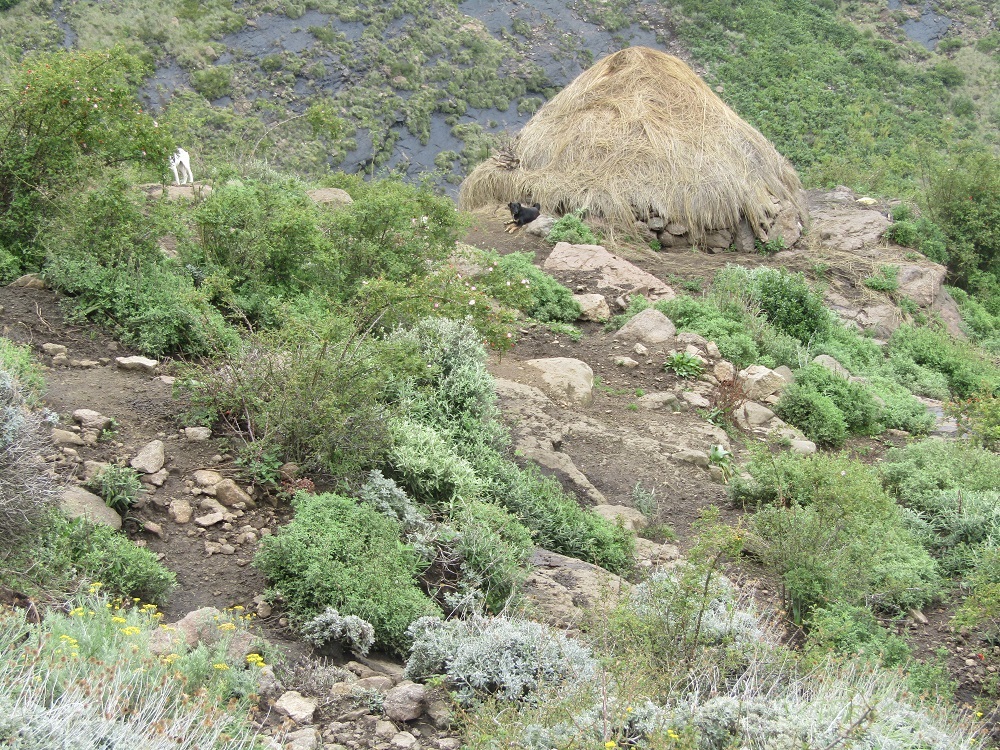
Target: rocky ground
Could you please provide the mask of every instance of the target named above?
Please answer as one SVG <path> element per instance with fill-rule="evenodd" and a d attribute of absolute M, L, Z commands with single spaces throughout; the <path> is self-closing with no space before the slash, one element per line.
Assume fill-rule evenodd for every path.
<path fill-rule="evenodd" d="M 774 256 L 619 248 L 617 256 L 602 249 L 560 245 L 554 248 L 526 230 L 512 236 L 501 231 L 508 218 L 500 210 L 478 214 L 466 240 L 474 246 L 535 253 L 536 261 L 577 292 L 587 312 L 579 342 L 541 327 L 524 328 L 514 351 L 491 362 L 505 419 L 511 425 L 521 457 L 537 463 L 598 512 L 650 537 L 637 543 L 639 566 L 670 565 L 680 558 L 691 538 L 690 524 L 707 505 L 720 505 L 729 521 L 739 514 L 727 505 L 723 470 L 708 460 L 713 444 L 739 454 L 743 443 L 771 432 L 787 436 L 786 449 L 809 453 L 816 447 L 769 410 L 791 373 L 759 367 L 738 374 L 711 343 L 693 334 L 677 334 L 671 322 L 652 309 L 618 332 L 605 332 L 601 323 L 629 293 L 642 292 L 653 298 L 672 296 L 675 286 L 710 276 L 727 262 L 779 264 L 816 275 L 817 264 L 826 264 L 827 298 L 846 317 L 885 336 L 903 318 L 894 305 L 863 287 L 860 281 L 878 263 L 900 262 L 913 269 L 899 275 L 907 294 L 925 308 L 949 311 L 955 305 L 941 288 L 943 270 L 879 239 L 887 223 L 884 206 L 867 206 L 845 191 L 810 196 L 813 228 L 794 248 Z M 65 507 L 123 528 L 137 544 L 150 548 L 178 577 L 179 586 L 164 609 L 167 620 L 194 623 L 185 632 L 197 639 L 198 610 L 239 606 L 255 614 L 261 634 L 286 654 L 288 666 L 267 685 L 266 729 L 292 748 L 456 748 L 459 744 L 440 696 L 403 680 L 400 664 L 380 658 L 320 663 L 294 638 L 283 615 L 264 602 L 265 579 L 250 563 L 260 539 L 274 532 L 290 515 L 284 499 L 252 484 L 236 464 L 229 440 L 204 428 L 182 428 L 183 399 L 173 392 L 174 365 L 134 357 L 99 329 L 67 321 L 56 295 L 42 288 L 0 288 L 0 334 L 32 347 L 45 367 L 47 407 L 60 415 L 47 461 L 68 487 Z M 539 549 L 525 594 L 536 618 L 571 627 L 585 607 L 626 583 L 595 567 Z M 129 463 L 142 473 L 146 492 L 124 520 L 79 485 L 107 462 Z M 960 635 L 948 631 L 946 607 L 908 625 L 916 641 L 929 651 L 945 643 L 969 689 L 988 677 Z M 673 351 L 686 351 L 704 362 L 706 377 L 688 380 L 664 371 L 663 362 Z M 713 409 L 735 409 L 744 432 L 730 434 L 708 421 Z M 767 601 L 767 583 L 757 583 L 758 593 Z"/>

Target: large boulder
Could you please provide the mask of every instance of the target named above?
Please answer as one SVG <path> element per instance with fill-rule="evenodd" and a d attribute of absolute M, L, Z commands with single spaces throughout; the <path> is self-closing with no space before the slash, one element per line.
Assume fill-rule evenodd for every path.
<path fill-rule="evenodd" d="M 611 603 L 630 586 L 620 577 L 592 564 L 542 549 L 537 549 L 530 561 L 533 569 L 525 581 L 523 592 L 536 619 L 557 627 L 569 627 L 580 623 L 584 617 L 586 610 L 604 602 Z"/>
<path fill-rule="evenodd" d="M 604 247 L 596 245 L 574 245 L 564 242 L 557 243 L 543 264 L 544 269 L 551 272 L 589 272 L 599 274 L 597 287 L 609 287 L 622 292 L 632 293 L 640 290 L 650 299 L 671 299 L 676 296 L 672 289 L 659 279 L 624 259 L 607 251 Z"/>
<path fill-rule="evenodd" d="M 635 316 L 629 321 L 615 334 L 615 338 L 629 342 L 638 342 L 648 346 L 656 346 L 672 340 L 676 334 L 676 328 L 673 322 L 665 315 L 654 308 L 647 308 Z"/>
<path fill-rule="evenodd" d="M 122 528 L 122 519 L 116 511 L 108 506 L 102 498 L 80 487 L 73 486 L 64 489 L 60 497 L 60 508 L 68 516 L 72 518 L 84 518 L 95 524 L 100 524 L 109 526 L 116 530 Z"/>
<path fill-rule="evenodd" d="M 747 398 L 754 401 L 760 401 L 771 395 L 781 391 L 788 382 L 781 375 L 762 365 L 753 365 L 740 372 L 739 377 Z"/>
<path fill-rule="evenodd" d="M 590 366 L 578 359 L 558 357 L 527 360 L 525 364 L 540 372 L 542 380 L 551 394 L 559 400 L 583 406 L 589 406 L 593 401 L 593 371 Z"/>

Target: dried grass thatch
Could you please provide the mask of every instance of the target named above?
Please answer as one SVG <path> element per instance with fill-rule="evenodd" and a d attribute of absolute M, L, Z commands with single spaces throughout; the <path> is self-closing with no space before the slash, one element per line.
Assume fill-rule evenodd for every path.
<path fill-rule="evenodd" d="M 462 184 L 458 201 L 464 210 L 511 201 L 540 202 L 544 211 L 559 214 L 582 208 L 619 230 L 632 231 L 635 221 L 655 216 L 685 225 L 694 240 L 716 229 L 735 229 L 744 216 L 758 236 L 765 233 L 781 209 L 790 205 L 804 218 L 800 182 L 794 169 L 759 132 L 736 115 L 681 59 L 644 47 L 632 47 L 610 55 L 587 70 L 537 112 L 505 153 L 497 154 L 478 166 Z"/>

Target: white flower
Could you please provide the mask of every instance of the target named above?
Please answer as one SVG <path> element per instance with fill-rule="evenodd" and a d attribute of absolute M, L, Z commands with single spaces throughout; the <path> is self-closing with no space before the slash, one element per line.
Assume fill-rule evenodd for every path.
<path fill-rule="evenodd" d="M 475 301 L 476 300 L 472 299 L 469 301 L 469 305 L 471 306 L 475 305 Z"/>

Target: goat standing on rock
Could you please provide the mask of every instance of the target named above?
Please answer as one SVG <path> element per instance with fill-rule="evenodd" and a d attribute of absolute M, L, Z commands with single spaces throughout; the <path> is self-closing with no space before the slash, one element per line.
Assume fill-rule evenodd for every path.
<path fill-rule="evenodd" d="M 168 163 L 174 174 L 176 184 L 183 185 L 189 183 L 194 184 L 193 175 L 190 164 L 190 157 L 187 151 L 179 147 L 176 151 L 170 158 Z"/>

